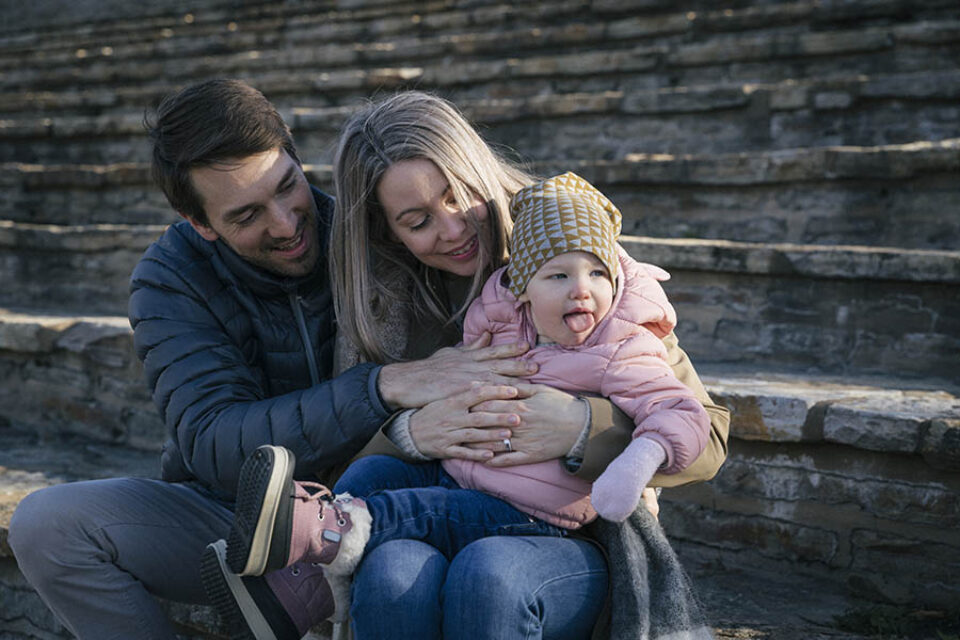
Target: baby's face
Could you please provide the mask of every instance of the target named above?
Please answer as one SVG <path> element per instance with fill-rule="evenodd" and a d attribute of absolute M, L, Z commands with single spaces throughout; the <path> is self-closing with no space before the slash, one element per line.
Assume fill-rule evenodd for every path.
<path fill-rule="evenodd" d="M 577 346 L 585 341 L 610 309 L 614 293 L 608 271 L 601 261 L 591 253 L 577 251 L 558 255 L 543 264 L 531 279 L 519 300 L 530 304 L 532 318 L 540 338 L 566 346 Z"/>

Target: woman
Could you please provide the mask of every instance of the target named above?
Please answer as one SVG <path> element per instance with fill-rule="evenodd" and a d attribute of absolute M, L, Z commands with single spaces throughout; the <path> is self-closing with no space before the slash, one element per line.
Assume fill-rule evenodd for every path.
<path fill-rule="evenodd" d="M 450 104 L 429 94 L 410 91 L 369 106 L 350 118 L 341 135 L 334 170 L 338 201 L 331 232 L 330 262 L 340 334 L 338 364 L 342 369 L 362 360 L 386 363 L 441 356 L 461 339 L 463 313 L 491 272 L 506 263 L 510 224 L 508 202 L 513 193 L 535 180 L 499 158 Z M 604 606 L 609 576 L 601 548 L 583 538 L 495 537 L 472 543 L 449 563 L 433 548 L 413 540 L 387 543 L 368 556 L 356 574 L 352 615 L 356 637 L 582 638 L 589 635 Z M 360 454 L 385 453 L 411 459 L 464 457 L 467 446 L 483 446 L 498 453 L 489 464 L 509 465 L 563 457 L 569 470 L 592 481 L 629 441 L 633 423 L 604 399 L 579 399 L 548 387 L 516 383 L 521 400 L 476 402 L 473 390 L 402 412 Z M 676 376 L 693 390 L 711 415 L 712 433 L 706 452 L 685 472 L 671 477 L 656 476 L 652 486 L 666 486 L 710 479 L 724 459 L 729 415 L 711 402 L 673 335 L 664 340 Z M 482 445 L 466 445 L 457 438 L 457 429 L 495 412 L 516 415 L 508 439 L 492 437 Z"/>

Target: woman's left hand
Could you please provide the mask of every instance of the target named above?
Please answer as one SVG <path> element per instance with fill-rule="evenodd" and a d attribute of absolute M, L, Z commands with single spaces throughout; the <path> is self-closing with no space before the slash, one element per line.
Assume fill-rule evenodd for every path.
<path fill-rule="evenodd" d="M 657 494 L 655 489 L 650 487 L 646 487 L 641 494 L 641 503 L 658 521 L 659 505 Z"/>
<path fill-rule="evenodd" d="M 514 387 L 520 392 L 517 399 L 487 401 L 474 406 L 473 411 L 514 414 L 520 416 L 520 424 L 511 426 L 511 452 L 503 452 L 503 448 L 496 442 L 479 445 L 497 451 L 498 455 L 485 463 L 491 466 L 502 467 L 537 462 L 564 457 L 576 442 L 586 424 L 587 416 L 586 403 L 567 393 L 545 385 L 522 384 L 514 383 Z"/>

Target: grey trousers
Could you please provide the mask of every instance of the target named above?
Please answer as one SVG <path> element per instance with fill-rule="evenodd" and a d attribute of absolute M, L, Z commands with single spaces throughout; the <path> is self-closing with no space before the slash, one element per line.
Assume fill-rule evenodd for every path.
<path fill-rule="evenodd" d="M 174 630 L 153 595 L 182 602 L 200 603 L 206 601 L 199 575 L 200 556 L 208 543 L 228 536 L 233 514 L 225 505 L 187 486 L 140 478 L 120 478 L 59 485 L 37 491 L 20 502 L 10 522 L 9 541 L 22 573 L 71 633 L 82 639 L 175 639 Z"/>

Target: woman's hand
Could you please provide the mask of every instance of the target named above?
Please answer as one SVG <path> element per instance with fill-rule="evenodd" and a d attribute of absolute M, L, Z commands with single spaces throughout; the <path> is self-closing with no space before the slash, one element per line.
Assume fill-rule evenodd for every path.
<path fill-rule="evenodd" d="M 410 434 L 417 449 L 426 456 L 439 459 L 452 457 L 483 462 L 492 458 L 494 445 L 512 437 L 512 429 L 520 423 L 518 415 L 507 412 L 487 412 L 475 408 L 487 402 L 503 402 L 517 397 L 519 391 L 513 386 L 475 384 L 469 390 L 430 403 L 413 413 L 410 418 Z M 476 448 L 469 448 L 470 444 L 480 445 Z"/>
<path fill-rule="evenodd" d="M 426 359 L 410 362 L 386 365 L 381 368 L 378 380 L 378 386 L 381 397 L 391 409 L 423 407 L 430 403 L 469 390 L 472 384 L 479 382 L 494 385 L 508 385 L 513 383 L 517 377 L 530 375 L 538 370 L 535 364 L 512 359 L 528 351 L 529 347 L 526 343 L 509 344 L 489 347 L 490 335 L 486 332 L 472 344 L 459 347 L 442 348 Z"/>
<path fill-rule="evenodd" d="M 657 494 L 655 489 L 650 487 L 646 487 L 641 494 L 641 503 L 658 521 L 659 505 Z"/>
<path fill-rule="evenodd" d="M 516 399 L 487 400 L 475 406 L 474 411 L 519 416 L 519 424 L 511 427 L 512 435 L 510 439 L 512 452 L 500 453 L 488 461 L 489 466 L 503 467 L 542 461 L 564 457 L 576 442 L 585 425 L 587 417 L 586 404 L 570 394 L 545 385 L 515 384 L 518 394 Z M 504 451 L 503 446 L 498 441 L 485 443 L 476 446 L 491 448 L 498 452 Z"/>

